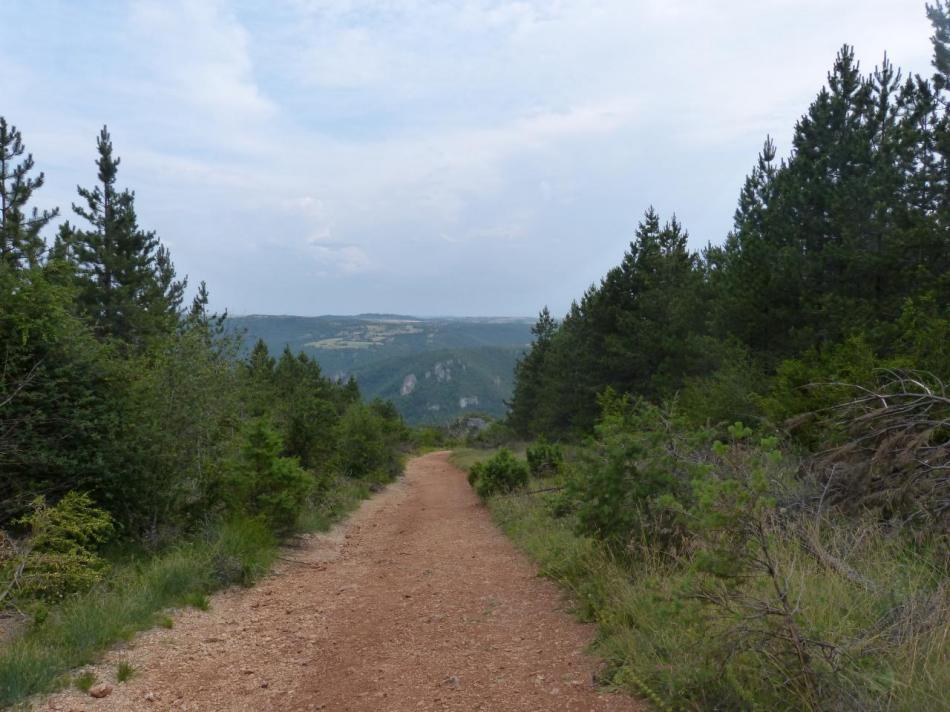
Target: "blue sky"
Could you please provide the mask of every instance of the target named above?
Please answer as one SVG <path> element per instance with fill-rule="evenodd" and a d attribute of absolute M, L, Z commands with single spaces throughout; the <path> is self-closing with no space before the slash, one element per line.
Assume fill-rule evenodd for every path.
<path fill-rule="evenodd" d="M 922 2 L 915 0 L 384 0 L 83 0 L 0 0 L 0 112 L 19 127 L 48 183 L 36 203 L 68 210 L 77 186 L 94 180 L 94 139 L 103 122 L 108 124 L 122 162 L 119 181 L 135 190 L 141 222 L 168 243 L 180 273 L 208 281 L 214 306 L 237 313 L 340 314 L 372 311 L 436 315 L 532 315 L 545 303 L 559 313 L 621 258 L 644 208 L 652 204 L 665 217 L 675 212 L 690 232 L 693 247 L 721 241 L 729 229 L 739 189 L 767 133 L 786 151 L 794 122 L 817 93 L 840 45 L 850 42 L 867 70 L 887 55 L 904 70 L 929 75 L 930 33 Z"/>

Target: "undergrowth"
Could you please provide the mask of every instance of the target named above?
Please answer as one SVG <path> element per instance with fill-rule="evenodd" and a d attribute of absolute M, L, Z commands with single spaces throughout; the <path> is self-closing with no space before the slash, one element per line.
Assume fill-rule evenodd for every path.
<path fill-rule="evenodd" d="M 210 605 L 208 594 L 228 585 L 250 585 L 268 571 L 278 554 L 278 540 L 259 519 L 236 518 L 210 528 L 204 535 L 151 558 L 126 561 L 113 567 L 109 575 L 93 588 L 35 615 L 32 627 L 0 648 L 0 709 L 15 705 L 32 695 L 54 690 L 70 683 L 69 671 L 93 662 L 115 642 L 130 639 L 136 632 L 155 626 L 171 628 L 174 624 L 166 609 L 191 605 L 205 611 Z M 372 491 L 367 482 L 340 477 L 324 490 L 318 503 L 302 512 L 297 523 L 299 531 L 324 531 L 357 507 Z"/>
<path fill-rule="evenodd" d="M 641 547 L 635 560 L 580 532 L 575 517 L 558 513 L 560 494 L 497 496 L 487 500 L 494 519 L 520 548 L 537 561 L 542 573 L 571 590 L 578 616 L 599 626 L 594 652 L 607 662 L 604 684 L 627 690 L 653 702 L 658 709 L 697 710 L 727 709 L 950 710 L 945 693 L 950 687 L 950 588 L 931 550 L 913 551 L 878 525 L 869 522 L 858 531 L 826 529 L 823 539 L 828 550 L 847 555 L 849 575 L 834 572 L 804 552 L 798 542 L 772 535 L 771 551 L 794 605 L 794 621 L 807 641 L 822 642 L 818 650 L 810 653 L 821 695 L 814 699 L 793 684 L 794 673 L 777 656 L 768 631 L 757 627 L 757 618 L 740 603 L 769 600 L 772 583 L 764 578 L 749 582 L 741 597 L 719 607 L 702 598 L 722 591 L 722 580 L 697 566 L 695 549 L 674 555 Z M 540 489 L 563 485 L 562 477 L 538 481 Z"/>

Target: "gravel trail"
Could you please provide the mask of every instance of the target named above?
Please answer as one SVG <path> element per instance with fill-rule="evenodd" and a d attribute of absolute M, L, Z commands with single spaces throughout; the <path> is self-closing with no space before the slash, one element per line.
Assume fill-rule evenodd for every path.
<path fill-rule="evenodd" d="M 591 682 L 598 663 L 584 652 L 593 635 L 592 627 L 576 623 L 567 610 L 567 601 L 552 582 L 537 577 L 535 567 L 499 532 L 457 468 L 443 451 L 411 460 L 405 477 L 370 500 L 330 534 L 313 536 L 286 552 L 280 567 L 252 589 L 231 589 L 212 597 L 210 612 L 187 610 L 176 613 L 174 628 L 148 631 L 109 653 L 93 672 L 114 691 L 98 700 L 73 689 L 37 701 L 34 709 L 70 711 L 155 710 L 278 710 L 375 711 L 480 710 L 491 711 L 640 710 L 644 707 L 627 696 L 597 692 Z M 118 661 L 128 661 L 135 667 L 135 676 L 123 685 L 114 682 Z"/>

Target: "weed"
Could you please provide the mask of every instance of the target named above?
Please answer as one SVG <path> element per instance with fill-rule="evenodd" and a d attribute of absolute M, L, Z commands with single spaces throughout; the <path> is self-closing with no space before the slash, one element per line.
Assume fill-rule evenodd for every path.
<path fill-rule="evenodd" d="M 90 671 L 83 671 L 74 677 L 73 684 L 77 689 L 83 692 L 88 693 L 96 681 L 96 677 L 94 673 Z"/>
<path fill-rule="evenodd" d="M 199 591 L 195 591 L 187 594 L 183 599 L 183 603 L 189 606 L 202 611 L 208 611 L 210 608 L 210 601 L 207 595 Z"/>
<path fill-rule="evenodd" d="M 134 668 L 128 661 L 121 661 L 117 667 L 116 678 L 119 683 L 124 683 L 131 679 L 135 672 Z"/>

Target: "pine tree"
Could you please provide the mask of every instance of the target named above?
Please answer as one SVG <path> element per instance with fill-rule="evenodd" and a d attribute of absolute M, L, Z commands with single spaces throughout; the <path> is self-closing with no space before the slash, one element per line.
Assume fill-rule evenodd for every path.
<path fill-rule="evenodd" d="M 44 241 L 40 234 L 43 228 L 58 215 L 58 209 L 40 211 L 35 207 L 27 214 L 27 206 L 34 192 L 43 186 L 45 175 L 41 172 L 34 178 L 29 176 L 35 165 L 32 154 L 26 154 L 20 131 L 0 115 L 0 263 L 15 268 L 37 266 L 45 247 Z"/>
<path fill-rule="evenodd" d="M 90 229 L 82 230 L 66 227 L 63 242 L 71 243 L 83 285 L 82 306 L 100 335 L 115 337 L 127 342 L 143 342 L 156 335 L 170 332 L 175 326 L 185 286 L 184 281 L 177 281 L 169 253 L 160 243 L 154 232 L 142 230 L 138 225 L 134 202 L 135 194 L 127 189 L 120 191 L 116 186 L 119 158 L 113 155 L 113 146 L 106 126 L 97 138 L 98 183 L 93 189 L 77 188 L 85 206 L 73 205 L 73 211 L 90 225 Z"/>
<path fill-rule="evenodd" d="M 558 329 L 558 322 L 551 315 L 546 305 L 540 312 L 537 321 L 531 330 L 534 339 L 528 352 L 517 361 L 515 368 L 515 382 L 508 419 L 509 425 L 518 433 L 526 436 L 534 432 L 538 409 L 540 402 L 545 396 L 542 390 L 546 354 Z"/>
<path fill-rule="evenodd" d="M 934 30 L 932 42 L 934 52 L 932 62 L 934 68 L 933 83 L 935 91 L 934 101 L 939 108 L 934 111 L 933 125 L 931 130 L 933 146 L 937 159 L 930 163 L 927 178 L 936 203 L 936 234 L 931 234 L 928 247 L 921 250 L 921 259 L 929 261 L 930 272 L 938 277 L 933 291 L 942 307 L 950 307 L 950 247 L 947 236 L 950 232 L 950 4 L 942 0 L 938 0 L 932 5 L 927 4 L 927 13 Z"/>

